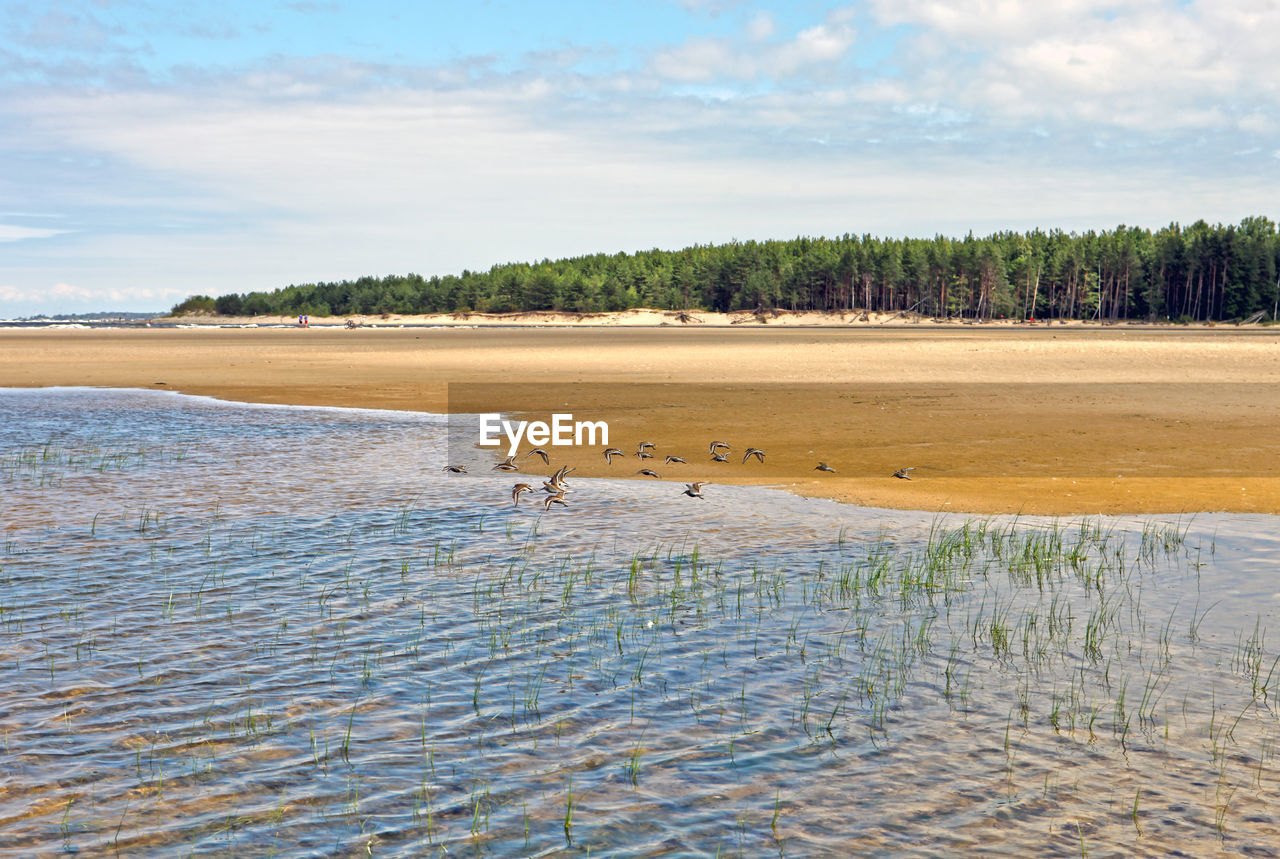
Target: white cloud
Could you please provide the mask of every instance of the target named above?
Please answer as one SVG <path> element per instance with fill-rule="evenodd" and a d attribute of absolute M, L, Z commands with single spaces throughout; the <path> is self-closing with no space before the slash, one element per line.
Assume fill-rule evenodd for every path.
<path fill-rule="evenodd" d="M 98 297 L 93 291 L 65 283 L 60 282 L 53 285 L 43 297 L 49 300 L 80 299 L 89 299 Z"/>
<path fill-rule="evenodd" d="M 1147 134 L 1194 129 L 1214 131 L 1236 124 L 1242 130 L 1258 130 L 1256 123 L 1235 121 L 1280 101 L 1280 56 L 1273 48 L 1274 33 L 1280 32 L 1280 4 L 1263 0 L 1182 3 L 1175 0 L 1062 0 L 1034 3 L 997 0 L 874 0 L 871 7 L 880 24 L 913 24 L 921 30 L 909 44 L 904 78 L 914 98 L 944 101 L 1016 121 L 1036 116 L 1066 123 L 1082 121 Z"/>
<path fill-rule="evenodd" d="M 1072 29 L 1085 19 L 1098 15 L 1116 17 L 1141 9 L 1156 9 L 1173 5 L 1166 0 L 1039 0 L 1033 3 L 1026 0 L 872 0 L 870 6 L 878 19 L 887 24 L 916 24 L 950 37 L 961 36 L 982 43 L 996 43 L 1034 36 L 1038 34 Z"/>
<path fill-rule="evenodd" d="M 776 24 L 772 16 L 767 11 L 760 11 L 747 23 L 746 33 L 748 38 L 754 41 L 762 41 L 772 36 L 776 30 Z"/>
<path fill-rule="evenodd" d="M 14 242 L 29 239 L 47 238 L 65 233 L 65 230 L 41 228 L 31 228 L 13 225 L 0 224 L 0 242 Z"/>
<path fill-rule="evenodd" d="M 1268 114 L 1261 112 L 1255 112 L 1240 117 L 1237 121 L 1237 127 L 1242 131 L 1263 134 L 1275 132 L 1275 124 Z"/>
<path fill-rule="evenodd" d="M 758 67 L 755 58 L 746 52 L 738 50 L 730 43 L 724 40 L 701 39 L 688 42 L 675 49 L 662 52 L 654 58 L 653 68 L 660 77 L 679 82 L 704 82 L 722 78 L 749 80 L 757 77 Z"/>
<path fill-rule="evenodd" d="M 98 306 L 105 302 L 120 302 L 135 303 L 139 301 L 171 300 L 187 294 L 185 289 L 174 287 L 111 287 L 95 289 L 58 281 L 49 287 L 22 288 L 6 284 L 0 284 L 0 302 L 30 305 L 55 305 L 62 308 Z"/>
<path fill-rule="evenodd" d="M 676 3 L 688 12 L 716 15 L 741 4 L 744 0 L 675 0 Z"/>
<path fill-rule="evenodd" d="M 746 30 L 747 41 L 727 38 L 695 39 L 656 54 L 651 65 L 659 77 L 669 80 L 700 83 L 721 80 L 751 81 L 763 78 L 782 79 L 833 64 L 844 58 L 854 43 L 856 35 L 849 12 L 842 10 L 828 14 L 823 23 L 800 31 L 793 39 L 774 43 L 764 42 L 774 30 L 773 20 L 762 15 L 752 19 Z"/>

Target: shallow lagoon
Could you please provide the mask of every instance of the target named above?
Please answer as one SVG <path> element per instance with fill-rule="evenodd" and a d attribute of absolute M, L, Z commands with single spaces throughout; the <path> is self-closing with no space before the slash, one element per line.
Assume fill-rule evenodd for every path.
<path fill-rule="evenodd" d="M 1034 520 L 976 519 L 860 509 L 768 490 L 709 486 L 703 501 L 680 496 L 678 484 L 574 480 L 569 509 L 511 508 L 511 476 L 442 475 L 443 418 L 403 413 L 238 405 L 165 393 L 59 389 L 0 393 L 0 518 L 5 540 L 0 566 L 0 825 L 13 848 L 28 853 L 421 855 L 436 850 L 504 856 L 569 852 L 666 855 L 963 852 L 1030 854 L 1268 852 L 1280 841 L 1276 647 L 1267 634 L 1277 607 L 1277 521 L 1270 517 Z"/>

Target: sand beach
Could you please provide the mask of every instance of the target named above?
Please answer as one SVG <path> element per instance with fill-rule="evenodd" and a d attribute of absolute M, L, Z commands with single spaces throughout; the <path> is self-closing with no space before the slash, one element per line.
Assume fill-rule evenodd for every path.
<path fill-rule="evenodd" d="M 1040 325 L 938 325 L 890 318 L 824 326 L 712 320 L 662 325 L 666 315 L 630 313 L 570 326 L 558 321 L 418 327 L 430 320 L 388 319 L 347 330 L 342 319 L 312 321 L 312 329 L 269 326 L 286 320 L 240 320 L 249 327 L 0 330 L 0 387 L 75 385 L 164 389 L 246 402 L 328 405 L 442 412 L 502 412 L 544 421 L 555 410 L 610 423 L 611 443 L 631 453 L 641 439 L 655 442 L 660 456 L 678 452 L 689 464 L 656 469 L 667 479 L 767 485 L 868 506 L 953 512 L 1050 514 L 1239 512 L 1280 513 L 1280 332 L 1273 328 Z M 608 466 L 594 448 L 565 458 L 583 476 L 629 477 L 643 465 L 633 458 Z M 767 451 L 765 463 L 710 464 L 705 444 L 719 437 Z M 893 479 L 894 470 L 910 466 L 913 480 Z M 820 460 L 837 469 L 834 475 L 813 470 Z"/>

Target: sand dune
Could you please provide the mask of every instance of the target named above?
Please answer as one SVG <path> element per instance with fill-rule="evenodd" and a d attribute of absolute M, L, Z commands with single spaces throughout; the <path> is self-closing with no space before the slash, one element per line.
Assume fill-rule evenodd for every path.
<path fill-rule="evenodd" d="M 382 329 L 406 326 L 491 327 L 643 327 L 647 326 L 706 327 L 746 326 L 751 327 L 906 327 L 915 326 L 949 328 L 1093 328 L 1187 330 L 1218 328 L 1230 330 L 1260 328 L 1257 324 L 1238 326 L 1231 323 L 1199 323 L 1189 326 L 1135 322 L 1114 323 L 1075 320 L 941 319 L 910 311 L 879 312 L 856 309 L 837 311 L 743 310 L 724 313 L 698 310 L 680 311 L 638 308 L 619 312 L 581 313 L 562 311 L 529 311 L 505 313 L 466 312 L 418 315 L 396 314 L 362 314 L 332 317 L 311 317 L 310 327 L 352 327 Z M 297 316 L 204 316 L 188 314 L 180 317 L 164 317 L 156 321 L 195 327 L 249 326 L 266 327 L 297 327 Z"/>

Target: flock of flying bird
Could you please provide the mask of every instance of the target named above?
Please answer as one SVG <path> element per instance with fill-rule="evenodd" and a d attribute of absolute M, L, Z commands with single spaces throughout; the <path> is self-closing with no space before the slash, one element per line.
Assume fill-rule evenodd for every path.
<path fill-rule="evenodd" d="M 565 495 L 569 490 L 565 477 L 575 469 L 569 466 L 563 466 L 542 483 L 544 511 L 549 511 L 552 505 L 568 505 Z M 708 447 L 712 462 L 729 462 L 728 456 L 733 448 L 725 441 L 712 441 Z M 522 496 L 536 491 L 530 483 L 516 483 L 511 492 L 513 506 L 519 507 Z M 634 455 L 642 461 L 654 458 L 656 446 L 651 442 L 640 442 Z M 694 498 L 703 498 L 702 489 L 709 481 L 686 483 L 682 494 Z M 491 468 L 492 470 L 512 472 L 521 470 L 513 454 Z M 753 457 L 763 464 L 766 453 L 761 449 L 750 447 L 745 451 L 742 461 L 743 465 Z M 606 462 L 611 465 L 614 457 L 627 455 L 619 448 L 609 447 L 602 452 Z M 535 447 L 522 457 L 540 456 L 545 464 L 549 464 L 550 458 L 545 449 Z M 447 465 L 441 470 L 446 473 L 459 474 L 469 473 L 465 465 Z M 903 467 L 894 472 L 893 477 L 909 480 L 914 467 Z M 635 474 L 660 479 L 661 475 L 646 466 Z M 666 455 L 665 464 L 683 464 L 687 462 L 682 456 Z M 814 470 L 835 474 L 835 469 L 824 462 L 819 462 Z"/>

